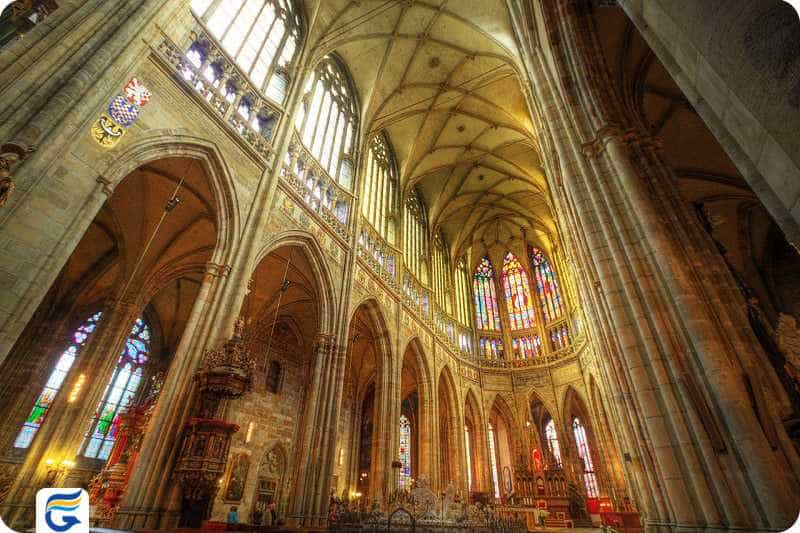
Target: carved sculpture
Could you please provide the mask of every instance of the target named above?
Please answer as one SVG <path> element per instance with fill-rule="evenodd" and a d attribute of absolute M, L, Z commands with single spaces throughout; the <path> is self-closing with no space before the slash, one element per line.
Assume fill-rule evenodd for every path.
<path fill-rule="evenodd" d="M 13 168 L 20 162 L 24 161 L 37 148 L 34 146 L 26 146 L 20 143 L 8 142 L 0 145 L 0 207 L 4 206 L 15 189 L 15 184 L 11 176 Z"/>

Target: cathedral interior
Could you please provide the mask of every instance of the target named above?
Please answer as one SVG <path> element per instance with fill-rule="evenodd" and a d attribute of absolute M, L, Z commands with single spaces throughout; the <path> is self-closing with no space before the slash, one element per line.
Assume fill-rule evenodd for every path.
<path fill-rule="evenodd" d="M 50 487 L 86 489 L 92 526 L 123 530 L 554 531 L 564 528 L 633 532 L 782 531 L 796 521 L 800 507 L 800 18 L 787 3 L 770 0 L 17 0 L 0 2 L 0 488 L 0 519 L 15 530 L 34 527 L 37 490 Z"/>

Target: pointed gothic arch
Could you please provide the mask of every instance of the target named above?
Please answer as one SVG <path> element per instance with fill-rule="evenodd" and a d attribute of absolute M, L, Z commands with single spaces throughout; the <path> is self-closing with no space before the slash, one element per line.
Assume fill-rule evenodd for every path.
<path fill-rule="evenodd" d="M 463 472 L 460 457 L 464 442 L 463 435 L 463 418 L 459 416 L 459 405 L 457 390 L 449 365 L 445 365 L 440 371 L 437 386 L 438 433 L 439 445 L 439 469 L 437 478 L 440 491 L 444 491 L 451 482 L 455 488 L 463 486 L 461 478 Z"/>
<path fill-rule="evenodd" d="M 335 442 L 340 457 L 334 470 L 333 489 L 337 494 L 359 492 L 369 498 L 381 496 L 387 488 L 391 462 L 396 456 L 397 450 L 385 444 L 394 442 L 393 435 L 397 435 L 397 420 L 389 416 L 391 379 L 395 372 L 387 324 L 377 300 L 369 298 L 359 304 L 352 313 L 348 324 L 341 415 L 347 421 L 339 426 Z"/>
<path fill-rule="evenodd" d="M 512 410 L 502 395 L 496 394 L 490 410 L 487 426 L 490 430 L 488 437 L 490 449 L 489 459 L 492 472 L 492 483 L 496 484 L 493 491 L 499 495 L 500 500 L 504 501 L 514 488 L 514 473 L 513 466 L 518 452 L 520 432 Z"/>
<path fill-rule="evenodd" d="M 490 480 L 487 484 L 485 473 L 488 462 L 485 443 L 487 438 L 486 427 L 477 397 L 472 389 L 468 389 L 464 398 L 464 450 L 465 462 L 464 466 L 467 490 L 469 492 L 483 492 L 489 489 Z"/>
<path fill-rule="evenodd" d="M 400 397 L 399 411 L 401 416 L 405 416 L 410 422 L 411 434 L 410 445 L 410 478 L 415 478 L 422 474 L 431 476 L 431 458 L 433 427 L 433 408 L 432 385 L 429 365 L 420 338 L 414 337 L 407 343 L 399 369 Z M 404 472 L 407 465 L 403 464 Z"/>
<path fill-rule="evenodd" d="M 260 251 L 254 258 L 251 278 L 265 257 L 277 250 L 286 247 L 293 247 L 299 250 L 310 268 L 313 275 L 313 282 L 317 290 L 318 298 L 315 302 L 319 327 L 317 334 L 323 335 L 334 334 L 336 330 L 336 315 L 333 311 L 335 306 L 337 290 L 332 277 L 326 256 L 315 238 L 307 232 L 295 230 L 281 233 L 263 245 Z"/>
<path fill-rule="evenodd" d="M 594 420 L 591 413 L 582 397 L 574 387 L 568 386 L 565 392 L 563 401 L 564 433 L 567 437 L 564 441 L 569 443 L 570 454 L 577 464 L 582 478 L 587 496 L 591 498 L 599 497 L 602 486 L 600 473 L 601 463 L 600 450 L 594 427 Z"/>

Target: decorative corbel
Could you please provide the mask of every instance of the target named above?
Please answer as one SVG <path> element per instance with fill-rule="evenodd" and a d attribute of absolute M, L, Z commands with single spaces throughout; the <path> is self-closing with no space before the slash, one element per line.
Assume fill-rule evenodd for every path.
<path fill-rule="evenodd" d="M 0 208 L 5 204 L 15 188 L 15 184 L 12 178 L 12 170 L 21 162 L 28 158 L 30 154 L 36 150 L 35 145 L 27 146 L 21 143 L 11 142 L 7 142 L 0 145 Z"/>

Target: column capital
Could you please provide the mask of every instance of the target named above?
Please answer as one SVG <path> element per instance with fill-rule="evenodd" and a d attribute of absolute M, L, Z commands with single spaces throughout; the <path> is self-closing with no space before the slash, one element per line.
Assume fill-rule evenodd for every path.
<path fill-rule="evenodd" d="M 642 133 L 635 128 L 624 129 L 614 124 L 606 124 L 597 130 L 594 138 L 582 144 L 581 149 L 582 153 L 588 157 L 595 157 L 602 153 L 608 143 L 615 140 L 620 142 L 627 147 L 646 148 L 651 148 L 655 150 L 659 150 L 663 148 L 663 138 Z"/>
<path fill-rule="evenodd" d="M 335 348 L 336 344 L 336 339 L 335 335 L 326 333 L 318 333 L 314 338 L 314 344 L 315 350 L 322 352 L 331 351 Z"/>
<path fill-rule="evenodd" d="M 227 277 L 231 271 L 231 266 L 224 264 L 218 264 L 211 262 L 207 262 L 206 265 L 205 273 L 214 277 Z"/>

